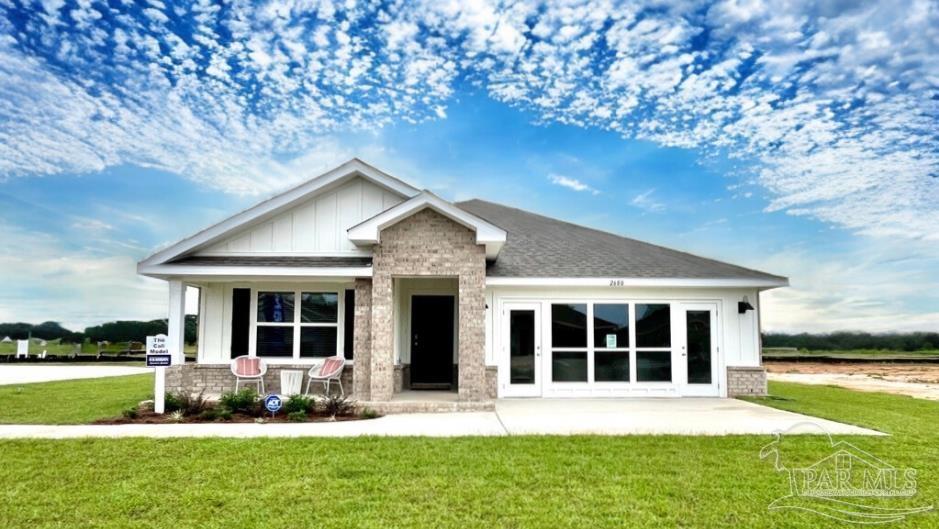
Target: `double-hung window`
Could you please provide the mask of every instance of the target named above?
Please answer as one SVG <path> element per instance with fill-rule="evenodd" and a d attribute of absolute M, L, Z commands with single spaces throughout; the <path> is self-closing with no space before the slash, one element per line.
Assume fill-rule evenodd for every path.
<path fill-rule="evenodd" d="M 257 291 L 256 334 L 256 342 L 255 351 L 257 356 L 266 357 L 311 358 L 332 356 L 339 353 L 339 291 L 278 290 Z"/>

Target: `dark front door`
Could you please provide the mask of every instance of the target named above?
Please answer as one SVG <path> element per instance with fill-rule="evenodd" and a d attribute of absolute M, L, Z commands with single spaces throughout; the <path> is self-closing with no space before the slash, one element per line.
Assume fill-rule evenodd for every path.
<path fill-rule="evenodd" d="M 451 389 L 453 385 L 454 296 L 414 295 L 411 302 L 411 351 L 410 380 L 412 389 Z"/>

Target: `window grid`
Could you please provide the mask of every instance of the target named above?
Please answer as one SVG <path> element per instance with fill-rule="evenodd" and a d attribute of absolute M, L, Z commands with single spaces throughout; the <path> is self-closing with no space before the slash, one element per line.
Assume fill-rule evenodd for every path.
<path fill-rule="evenodd" d="M 295 360 L 301 360 L 315 358 L 310 356 L 304 357 L 300 356 L 301 340 L 301 329 L 307 327 L 329 327 L 336 328 L 336 349 L 335 354 L 342 355 L 343 339 L 339 331 L 343 320 L 344 300 L 340 289 L 322 289 L 318 290 L 304 289 L 298 289 L 290 290 L 281 288 L 272 287 L 268 288 L 252 288 L 252 334 L 251 338 L 254 345 L 251 349 L 251 356 L 257 356 L 257 327 L 289 327 L 293 329 L 292 355 L 288 357 L 284 356 L 271 356 L 266 358 L 278 359 L 289 358 Z M 292 294 L 294 297 L 293 322 L 264 322 L 258 321 L 258 300 L 261 293 L 275 293 Z M 302 322 L 302 293 L 328 293 L 337 295 L 337 309 L 336 322 Z"/>
<path fill-rule="evenodd" d="M 588 375 L 586 382 L 554 382 L 553 361 L 548 362 L 549 374 L 548 380 L 555 384 L 586 384 L 590 385 L 601 384 L 623 385 L 628 384 L 674 384 L 674 365 L 670 366 L 673 374 L 670 381 L 638 381 L 638 375 L 637 352 L 672 352 L 674 344 L 668 347 L 646 347 L 638 348 L 636 339 L 637 305 L 668 305 L 671 317 L 674 310 L 674 303 L 669 301 L 618 301 L 614 300 L 592 301 L 573 300 L 552 302 L 549 306 L 571 304 L 587 304 L 587 347 L 554 347 L 552 342 L 550 352 L 582 352 L 586 351 Z M 629 311 L 628 320 L 629 327 L 628 332 L 629 342 L 628 347 L 607 348 L 595 346 L 594 335 L 594 306 L 608 304 L 626 305 Z M 629 381 L 595 381 L 595 355 L 596 351 L 606 351 L 627 352 L 629 356 Z M 669 326 L 670 335 L 674 333 L 674 318 L 670 317 Z M 547 323 L 551 328 L 553 321 L 553 311 L 549 311 L 552 320 Z"/>

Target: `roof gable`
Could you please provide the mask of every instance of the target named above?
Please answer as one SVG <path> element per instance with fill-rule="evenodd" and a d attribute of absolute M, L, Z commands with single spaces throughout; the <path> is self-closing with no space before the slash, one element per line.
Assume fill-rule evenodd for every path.
<path fill-rule="evenodd" d="M 418 194 L 419 190 L 355 158 L 323 174 L 262 202 L 155 253 L 139 263 L 140 271 L 145 272 L 146 267 L 163 264 L 213 246 L 232 238 L 236 238 L 250 228 L 261 224 L 317 196 L 336 189 L 352 179 L 361 178 L 396 196 L 406 199 Z"/>
<path fill-rule="evenodd" d="M 348 229 L 349 240 L 358 245 L 368 245 L 380 243 L 381 231 L 420 211 L 429 208 L 461 225 L 475 232 L 477 244 L 485 245 L 487 259 L 491 260 L 496 258 L 506 240 L 507 234 L 504 230 L 485 220 L 440 198 L 425 189 L 418 195 Z"/>

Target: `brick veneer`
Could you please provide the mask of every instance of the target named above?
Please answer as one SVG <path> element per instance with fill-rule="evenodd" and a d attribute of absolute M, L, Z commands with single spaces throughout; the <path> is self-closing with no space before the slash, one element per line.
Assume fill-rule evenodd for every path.
<path fill-rule="evenodd" d="M 458 388 L 460 401 L 481 401 L 490 399 L 485 362 L 485 247 L 476 243 L 474 232 L 430 209 L 424 209 L 383 230 L 380 237 L 381 243 L 374 246 L 373 255 L 371 341 L 369 397 L 371 401 L 391 400 L 394 390 L 394 357 L 393 277 L 454 277 L 458 279 Z"/>
<path fill-rule="evenodd" d="M 229 365 L 217 365 L 188 363 L 181 365 L 174 365 L 166 369 L 166 391 L 170 393 L 186 392 L 197 393 L 203 390 L 207 396 L 214 397 L 226 392 L 234 390 L 235 384 L 235 378 L 232 374 Z M 264 378 L 265 389 L 268 393 L 273 392 L 277 393 L 281 392 L 280 371 L 284 369 L 302 370 L 304 374 L 301 390 L 305 389 L 307 381 L 306 373 L 310 369 L 310 365 L 269 365 Z M 342 380 L 343 388 L 348 395 L 353 389 L 354 370 L 353 366 L 348 365 L 343 369 Z M 323 390 L 322 384 L 315 384 L 311 386 L 311 393 L 321 394 Z M 241 387 L 256 387 L 255 383 L 248 383 L 242 382 Z M 334 384 L 334 393 L 338 394 L 338 386 Z"/>
<path fill-rule="evenodd" d="M 353 393 L 356 399 L 369 400 L 370 387 L 371 327 L 372 297 L 372 283 L 370 279 L 355 279 L 355 300 L 353 350 L 353 357 L 359 365 L 367 367 L 356 371 L 353 380 Z"/>
<path fill-rule="evenodd" d="M 742 396 L 764 396 L 768 393 L 766 372 L 764 367 L 751 367 L 727 366 L 727 384 L 729 397 Z"/>

